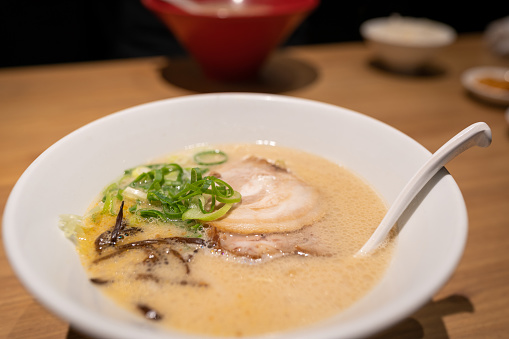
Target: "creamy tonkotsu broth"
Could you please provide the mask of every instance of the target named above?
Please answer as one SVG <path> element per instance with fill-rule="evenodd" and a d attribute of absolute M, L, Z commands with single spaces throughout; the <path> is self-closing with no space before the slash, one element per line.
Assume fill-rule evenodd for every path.
<path fill-rule="evenodd" d="M 242 193 L 243 202 L 235 205 L 227 214 L 218 220 L 199 224 L 190 221 L 188 226 L 163 222 L 156 218 L 142 219 L 136 211 L 148 207 L 126 194 L 104 198 L 102 194 L 83 218 L 83 226 L 77 230 L 77 250 L 92 282 L 107 295 L 124 307 L 163 326 L 189 333 L 218 336 L 249 336 L 293 329 L 312 324 L 341 312 L 363 296 L 379 281 L 389 264 L 394 246 L 392 239 L 373 255 L 365 258 L 353 257 L 382 219 L 387 208 L 377 193 L 363 180 L 348 170 L 323 158 L 296 150 L 274 146 L 243 144 L 239 145 L 217 145 L 204 149 L 220 149 L 229 157 L 226 163 L 210 166 L 207 173 L 225 179 L 229 178 L 234 189 Z M 191 148 L 159 159 L 153 163 L 179 163 L 184 167 L 197 166 L 192 156 L 204 148 Z M 263 200 L 268 207 L 268 216 L 251 215 L 252 211 L 264 210 L 258 203 Z M 111 241 L 117 219 L 124 221 L 115 243 Z M 256 184 L 242 182 L 245 168 L 255 172 L 244 176 L 256 177 Z M 277 191 L 283 198 L 259 198 L 268 191 Z M 276 199 L 277 204 L 289 204 L 280 210 L 271 205 Z M 260 232 L 250 218 L 260 219 Z M 240 209 L 241 204 L 253 207 L 246 212 Z M 110 204 L 108 213 L 103 213 L 105 204 Z M 144 171 L 138 168 L 131 177 Z M 123 199 L 122 216 L 118 214 Z"/>

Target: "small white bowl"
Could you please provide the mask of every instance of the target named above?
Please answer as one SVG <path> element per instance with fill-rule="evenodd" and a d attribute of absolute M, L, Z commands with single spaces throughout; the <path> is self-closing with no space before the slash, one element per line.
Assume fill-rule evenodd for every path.
<path fill-rule="evenodd" d="M 377 61 L 388 69 L 399 72 L 409 73 L 413 73 L 432 63 L 439 50 L 445 46 L 449 45 L 455 41 L 457 35 L 453 28 L 443 23 L 424 18 L 404 17 L 397 15 L 371 19 L 364 22 L 360 28 L 360 32 L 369 47 L 373 52 Z"/>
<path fill-rule="evenodd" d="M 469 69 L 462 73 L 461 81 L 464 87 L 473 95 L 487 102 L 499 105 L 509 105 L 509 89 L 505 88 L 501 88 L 489 83 L 484 82 L 487 80 L 493 82 L 504 82 L 505 84 L 509 84 L 509 68 L 489 66 L 482 66 Z"/>
<path fill-rule="evenodd" d="M 8 258 L 19 279 L 38 301 L 79 330 L 101 338 L 145 339 L 196 338 L 176 331 L 162 329 L 119 308 L 89 282 L 72 243 L 66 239 L 57 225 L 60 213 L 83 214 L 91 201 L 101 189 L 125 169 L 197 143 L 211 143 L 271 141 L 277 145 L 296 148 L 323 156 L 354 171 L 374 187 L 388 204 L 392 203 L 407 181 L 431 155 L 423 146 L 399 131 L 377 120 L 344 108 L 308 100 L 282 96 L 259 94 L 222 94 L 195 95 L 159 101 L 133 107 L 90 123 L 60 140 L 38 157 L 21 176 L 10 194 L 3 216 L 3 239 Z M 466 208 L 461 192 L 452 177 L 443 168 L 416 198 L 400 225 L 397 247 L 390 266 L 384 277 L 372 291 L 348 310 L 312 326 L 287 332 L 270 334 L 273 339 L 334 338 L 356 338 L 369 336 L 402 320 L 431 299 L 453 273 L 463 253 L 468 227 Z"/>

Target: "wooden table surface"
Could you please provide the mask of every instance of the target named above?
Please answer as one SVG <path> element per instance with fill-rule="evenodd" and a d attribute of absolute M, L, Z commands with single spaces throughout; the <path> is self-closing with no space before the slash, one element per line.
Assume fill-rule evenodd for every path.
<path fill-rule="evenodd" d="M 206 92 L 243 91 L 274 93 L 317 100 L 348 108 L 373 117 L 391 125 L 413 138 L 433 152 L 452 136 L 473 122 L 484 121 L 492 128 L 494 143 L 487 149 L 473 148 L 446 165 L 463 193 L 469 216 L 469 238 L 463 257 L 454 275 L 433 298 L 417 312 L 386 332 L 379 334 L 374 338 L 508 338 L 509 331 L 509 128 L 504 118 L 505 107 L 486 104 L 469 96 L 461 86 L 460 77 L 464 70 L 478 65 L 496 65 L 509 67 L 509 60 L 494 56 L 485 47 L 479 34 L 461 36 L 454 44 L 441 52 L 433 69 L 421 76 L 406 76 L 386 72 L 371 62 L 371 54 L 361 42 L 292 47 L 278 50 L 268 65 L 262 81 L 255 84 L 231 85 L 219 84 L 203 79 L 195 65 L 187 60 L 159 57 L 0 69 L 0 205 L 2 209 L 15 182 L 31 162 L 49 146 L 75 129 L 98 118 L 131 106 L 155 100 Z M 0 244 L 0 338 L 87 338 L 63 321 L 50 314 L 27 293 L 15 276 Z"/>

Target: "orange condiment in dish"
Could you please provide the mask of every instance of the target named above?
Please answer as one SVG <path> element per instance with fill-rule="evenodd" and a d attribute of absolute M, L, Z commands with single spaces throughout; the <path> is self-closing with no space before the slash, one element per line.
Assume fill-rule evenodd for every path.
<path fill-rule="evenodd" d="M 478 79 L 478 82 L 485 85 L 496 88 L 509 91 L 509 81 L 492 78 L 487 77 Z"/>

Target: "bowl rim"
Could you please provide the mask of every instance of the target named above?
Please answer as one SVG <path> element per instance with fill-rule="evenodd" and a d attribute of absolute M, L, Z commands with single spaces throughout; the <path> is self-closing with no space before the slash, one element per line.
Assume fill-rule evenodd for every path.
<path fill-rule="evenodd" d="M 306 13 L 312 11 L 320 4 L 320 0 L 295 0 L 287 1 L 265 13 L 249 15 L 242 14 L 230 15 L 191 13 L 177 7 L 163 0 L 140 0 L 144 5 L 151 10 L 156 13 L 169 14 L 189 18 L 194 17 L 216 19 L 245 19 L 264 18 L 282 16 L 292 15 L 300 13 Z"/>

